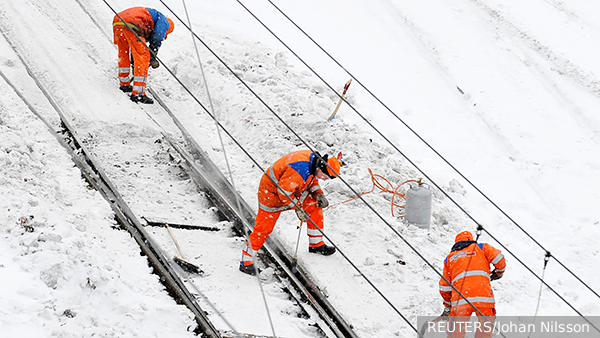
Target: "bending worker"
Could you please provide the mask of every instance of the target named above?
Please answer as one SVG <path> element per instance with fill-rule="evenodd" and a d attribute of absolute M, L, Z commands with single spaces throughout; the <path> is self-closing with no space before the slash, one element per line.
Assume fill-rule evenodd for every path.
<path fill-rule="evenodd" d="M 254 258 L 255 254 L 263 245 L 266 239 L 271 233 L 282 211 L 295 209 L 296 214 L 301 221 L 307 221 L 307 232 L 309 239 L 309 252 L 330 255 L 336 251 L 335 247 L 326 245 L 323 240 L 323 209 L 329 205 L 319 185 L 319 181 L 337 177 L 340 169 L 339 159 L 335 157 L 330 158 L 326 155 L 321 158 L 309 150 L 301 150 L 285 155 L 274 163 L 262 176 L 258 190 L 259 209 L 256 218 L 253 230 L 249 236 L 246 249 L 242 253 L 242 259 L 240 263 L 240 271 L 248 274 L 255 275 Z"/>
<path fill-rule="evenodd" d="M 133 7 L 118 13 L 113 20 L 114 43 L 118 46 L 118 75 L 120 82 L 120 89 L 126 93 L 132 92 L 130 97 L 133 102 L 139 102 L 151 105 L 154 101 L 146 95 L 145 90 L 149 65 L 156 69 L 160 65 L 156 57 L 161 44 L 174 29 L 174 22 L 155 9 L 142 7 Z M 130 72 L 131 60 L 133 60 L 133 87 L 131 83 Z M 149 48 L 145 45 L 149 40 Z"/>
<path fill-rule="evenodd" d="M 503 276 L 506 265 L 505 259 L 501 251 L 486 243 L 478 243 L 473 240 L 473 235 L 468 231 L 464 231 L 455 236 L 455 243 L 444 262 L 443 277 L 439 280 L 440 293 L 443 299 L 445 309 L 442 316 L 462 316 L 452 318 L 448 322 L 449 337 L 464 337 L 466 331 L 459 329 L 465 327 L 459 322 L 467 322 L 474 311 L 484 330 L 476 332 L 475 338 L 492 337 L 492 330 L 486 332 L 484 324 L 488 327 L 494 322 L 496 313 L 494 296 L 490 281 L 499 279 Z M 495 269 L 490 272 L 490 264 L 494 265 Z M 455 288 L 453 289 L 448 282 Z"/>

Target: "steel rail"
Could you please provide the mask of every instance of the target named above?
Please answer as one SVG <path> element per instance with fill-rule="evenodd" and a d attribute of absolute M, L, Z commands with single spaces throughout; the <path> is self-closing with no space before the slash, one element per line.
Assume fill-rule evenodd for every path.
<path fill-rule="evenodd" d="M 240 233 L 251 231 L 254 223 L 255 214 L 242 197 L 238 194 L 230 183 L 193 138 L 183 125 L 156 92 L 150 88 L 148 90 L 163 109 L 170 117 L 181 132 L 191 151 L 196 156 L 192 157 L 166 135 L 163 135 L 171 147 L 176 150 L 182 160 L 179 164 L 197 184 L 201 188 L 208 194 L 217 207 L 229 220 L 233 222 Z M 357 337 L 350 326 L 311 279 L 306 269 L 299 263 L 294 261 L 275 236 L 269 236 L 265 243 L 264 248 L 270 259 L 284 272 L 298 292 L 305 297 L 330 329 L 340 338 L 353 338 Z M 236 206 L 241 205 L 241 210 Z"/>
<path fill-rule="evenodd" d="M 136 241 L 165 286 L 174 298 L 183 304 L 193 313 L 198 326 L 195 331 L 209 338 L 223 338 L 222 334 L 213 325 L 159 247 L 145 230 L 143 225 L 124 200 L 99 163 L 95 156 L 86 146 L 55 99 L 45 88 L 15 47 L 11 44 L 13 50 L 38 88 L 59 116 L 62 129 L 55 134 L 58 141 L 67 151 L 85 179 L 94 188 L 108 201 L 117 221 Z M 254 223 L 255 214 L 220 171 L 155 92 L 150 88 L 152 95 L 173 120 L 183 135 L 194 156 L 188 154 L 164 133 L 165 139 L 184 161 L 180 164 L 194 180 L 199 187 L 204 190 L 215 205 L 235 226 L 240 233 L 245 233 L 244 229 L 251 231 Z M 304 297 L 320 317 L 322 330 L 330 329 L 337 338 L 357 338 L 352 328 L 329 302 L 326 297 L 312 280 L 304 267 L 293 260 L 281 244 L 274 236 L 270 236 L 264 246 L 267 256 L 284 274 L 298 293 Z M 18 95 L 31 110 L 32 107 L 18 91 Z M 55 129 L 35 111 L 34 112 L 51 129 Z M 302 307 L 303 301 L 290 292 Z"/>
<path fill-rule="evenodd" d="M 156 272 L 171 294 L 175 299 L 183 304 L 193 313 L 198 326 L 195 330 L 202 332 L 206 337 L 215 338 L 222 338 L 221 334 L 208 319 L 205 313 L 196 301 L 195 297 L 191 294 L 156 244 L 146 232 L 141 223 L 122 198 L 91 152 L 87 149 L 70 124 L 60 106 L 39 80 L 7 35 L 2 31 L 5 38 L 40 91 L 45 97 L 58 115 L 63 129 L 55 134 L 58 141 L 67 151 L 89 184 L 95 188 L 108 202 L 115 215 L 116 220 L 127 230 L 136 241 Z M 29 108 L 33 108 L 21 93 L 6 79 L 9 84 Z M 50 129 L 54 129 L 49 124 L 37 111 L 32 110 Z"/>
<path fill-rule="evenodd" d="M 88 181 L 109 203 L 118 221 L 134 238 L 162 281 L 175 298 L 182 303 L 193 313 L 198 326 L 198 330 L 208 337 L 213 338 L 220 338 L 221 334 L 213 325 L 195 299 L 171 265 L 170 260 L 166 258 L 158 246 L 147 233 L 139 220 L 120 195 L 115 187 L 101 168 L 92 154 L 82 143 L 62 113 L 57 111 L 66 129 L 62 132 L 74 141 L 67 143 L 71 146 L 69 150 L 75 163 L 80 169 Z"/>

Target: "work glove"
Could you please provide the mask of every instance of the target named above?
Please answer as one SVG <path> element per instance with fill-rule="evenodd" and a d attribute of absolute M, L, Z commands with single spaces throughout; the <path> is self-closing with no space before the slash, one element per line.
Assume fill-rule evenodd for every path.
<path fill-rule="evenodd" d="M 329 202 L 328 201 L 323 193 L 319 193 L 315 195 L 316 202 L 317 200 L 316 206 L 321 208 L 325 208 L 329 206 Z"/>
<path fill-rule="evenodd" d="M 491 273 L 490 275 L 490 279 L 491 281 L 498 280 L 498 279 L 502 278 L 503 274 L 499 274 L 495 268 Z"/>
<path fill-rule="evenodd" d="M 296 208 L 295 211 L 298 218 L 299 219 L 302 221 L 307 221 L 308 219 L 308 217 L 306 213 L 303 209 L 299 208 Z"/>
<path fill-rule="evenodd" d="M 441 315 L 442 317 L 446 317 L 450 315 L 451 309 L 451 307 L 445 306 L 445 307 Z"/>
<path fill-rule="evenodd" d="M 158 68 L 160 64 L 159 63 L 157 59 L 158 47 L 157 48 L 153 42 L 154 41 L 150 41 L 150 45 L 149 47 L 151 56 L 149 65 L 153 68 Z"/>
<path fill-rule="evenodd" d="M 151 40 L 149 43 L 149 49 L 152 51 L 151 54 L 154 58 L 158 52 L 158 50 L 160 46 L 155 40 Z"/>

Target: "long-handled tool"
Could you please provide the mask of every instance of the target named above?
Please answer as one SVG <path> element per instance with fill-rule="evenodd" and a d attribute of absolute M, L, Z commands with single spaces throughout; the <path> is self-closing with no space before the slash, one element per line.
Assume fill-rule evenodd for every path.
<path fill-rule="evenodd" d="M 302 230 L 303 221 L 301 220 L 300 219 L 300 224 L 298 227 L 299 230 L 298 235 L 295 252 L 294 255 L 292 259 L 292 264 L 295 268 L 297 261 L 297 255 L 299 244 L 299 242 Z"/>
<path fill-rule="evenodd" d="M 192 263 L 186 260 L 183 255 L 179 245 L 172 232 L 168 224 L 165 224 L 166 227 L 170 235 L 174 242 L 181 257 L 174 256 L 173 259 L 181 268 L 191 273 L 201 274 L 203 272 L 199 267 Z"/>
<path fill-rule="evenodd" d="M 327 120 L 328 121 L 330 121 L 335 118 L 335 116 L 337 113 L 339 109 L 347 91 L 351 83 L 352 79 L 351 79 L 345 84 L 343 92 L 337 105 L 334 111 Z"/>

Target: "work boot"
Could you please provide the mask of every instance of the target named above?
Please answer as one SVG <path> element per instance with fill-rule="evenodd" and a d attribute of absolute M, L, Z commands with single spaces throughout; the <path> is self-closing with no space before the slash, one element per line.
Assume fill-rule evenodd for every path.
<path fill-rule="evenodd" d="M 154 102 L 154 100 L 146 95 L 145 94 L 143 95 L 139 94 L 135 95 L 132 94 L 130 97 L 131 101 L 135 102 L 136 103 L 153 104 Z"/>
<path fill-rule="evenodd" d="M 312 253 L 317 253 L 327 256 L 331 255 L 336 252 L 336 248 L 333 246 L 328 246 L 324 244 L 318 247 L 309 247 L 309 252 Z"/>
<path fill-rule="evenodd" d="M 133 89 L 131 85 L 122 85 L 118 88 L 125 93 L 129 93 L 132 92 Z"/>
<path fill-rule="evenodd" d="M 244 265 L 241 261 L 240 263 L 239 270 L 242 272 L 253 276 L 256 275 L 257 271 L 257 270 L 254 265 L 255 264 Z"/>

